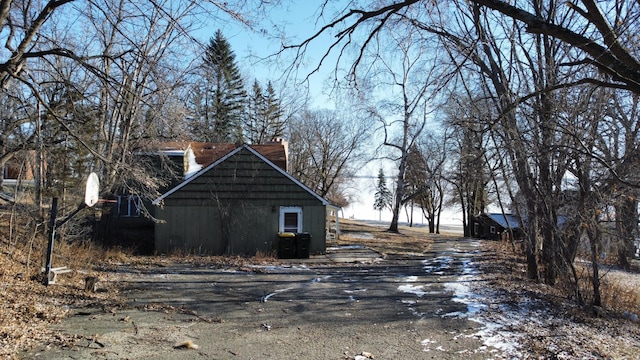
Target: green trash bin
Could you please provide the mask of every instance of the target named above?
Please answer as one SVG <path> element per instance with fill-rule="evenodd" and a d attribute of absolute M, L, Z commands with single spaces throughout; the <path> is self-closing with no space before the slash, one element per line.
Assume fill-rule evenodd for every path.
<path fill-rule="evenodd" d="M 290 259 L 296 257 L 296 233 L 278 233 L 278 257 L 284 259 Z"/>
<path fill-rule="evenodd" d="M 296 233 L 296 258 L 309 258 L 310 254 L 310 250 L 311 234 L 306 232 L 304 233 Z"/>

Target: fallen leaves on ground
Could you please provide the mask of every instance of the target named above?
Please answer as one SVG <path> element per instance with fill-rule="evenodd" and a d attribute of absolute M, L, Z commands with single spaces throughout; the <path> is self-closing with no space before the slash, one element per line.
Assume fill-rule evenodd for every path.
<path fill-rule="evenodd" d="M 484 289 L 477 289 L 492 298 L 484 315 L 488 320 L 503 324 L 501 331 L 505 337 L 512 336 L 522 357 L 536 359 L 556 358 L 609 359 L 635 358 L 640 342 L 639 324 L 614 311 L 596 312 L 587 307 L 580 307 L 559 287 L 551 287 L 526 280 L 523 261 L 496 242 L 483 242 L 482 252 L 474 261 L 482 273 Z M 189 263 L 196 267 L 201 266 L 238 269 L 254 269 L 250 265 L 277 264 L 278 260 L 268 256 L 260 258 L 226 257 L 208 257 L 177 254 L 165 257 L 119 256 L 117 261 L 107 259 L 104 263 L 94 264 L 94 270 L 89 273 L 62 275 L 57 285 L 46 287 L 37 280 L 21 275 L 24 270 L 24 261 L 2 253 L 0 259 L 0 358 L 15 358 L 20 351 L 42 344 L 57 345 L 70 345 L 83 340 L 51 330 L 51 326 L 67 316 L 71 308 L 102 307 L 105 311 L 123 306 L 124 302 L 118 291 L 117 278 L 119 269 L 125 267 L 130 271 L 154 269 L 161 273 L 163 268 L 178 263 Z M 383 229 L 346 221 L 342 224 L 344 235 L 339 245 L 358 244 L 365 245 L 389 256 L 419 256 L 428 252 L 433 240 L 446 235 L 427 234 L 423 229 L 402 228 L 400 234 L 387 232 Z M 96 292 L 84 291 L 83 278 L 89 275 L 102 279 Z M 145 311 L 188 312 L 189 310 L 152 303 Z M 368 232 L 373 235 L 370 240 L 349 236 L 357 232 Z M 513 321 L 514 313 L 526 317 L 521 321 Z M 219 319 L 201 319 L 216 323 Z"/>

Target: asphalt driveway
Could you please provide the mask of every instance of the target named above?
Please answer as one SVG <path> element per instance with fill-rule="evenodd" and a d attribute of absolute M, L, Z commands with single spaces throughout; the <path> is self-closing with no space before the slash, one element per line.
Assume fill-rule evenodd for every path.
<path fill-rule="evenodd" d="M 479 333 L 483 326 L 467 317 L 476 305 L 460 298 L 469 290 L 470 282 L 476 281 L 473 258 L 479 251 L 478 243 L 468 239 L 436 239 L 429 253 L 385 257 L 367 248 L 355 246 L 331 249 L 327 255 L 306 260 L 292 260 L 277 266 L 250 266 L 240 269 L 222 269 L 204 266 L 172 265 L 164 267 L 123 268 L 108 277 L 115 282 L 130 302 L 125 309 L 79 309 L 58 327 L 78 340 L 72 344 L 35 351 L 27 355 L 43 359 L 86 358 L 119 359 L 184 359 L 197 358 L 220 359 L 399 359 L 456 359 L 462 357 L 472 359 L 501 358 L 498 350 L 484 344 Z"/>

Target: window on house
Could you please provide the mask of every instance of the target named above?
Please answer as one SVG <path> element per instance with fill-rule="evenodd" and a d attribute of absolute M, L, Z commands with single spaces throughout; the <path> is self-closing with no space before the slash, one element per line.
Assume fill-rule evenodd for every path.
<path fill-rule="evenodd" d="M 490 226 L 490 232 L 491 234 L 495 234 L 496 232 L 496 227 L 494 226 Z"/>
<path fill-rule="evenodd" d="M 117 197 L 117 215 L 120 217 L 140 217 L 140 209 L 141 205 L 140 201 L 140 197 L 136 195 L 123 195 Z"/>
<path fill-rule="evenodd" d="M 280 217 L 279 232 L 290 232 L 297 233 L 302 232 L 302 207 L 280 207 Z"/>

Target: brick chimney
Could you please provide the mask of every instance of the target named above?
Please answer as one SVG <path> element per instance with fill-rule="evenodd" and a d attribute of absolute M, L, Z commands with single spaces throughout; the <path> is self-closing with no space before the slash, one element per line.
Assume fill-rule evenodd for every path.
<path fill-rule="evenodd" d="M 288 152 L 289 150 L 288 141 L 281 137 L 274 137 L 267 143 L 270 144 L 280 144 L 283 146 L 285 155 L 285 159 L 286 167 L 285 171 L 288 171 L 289 162 L 288 161 Z"/>

